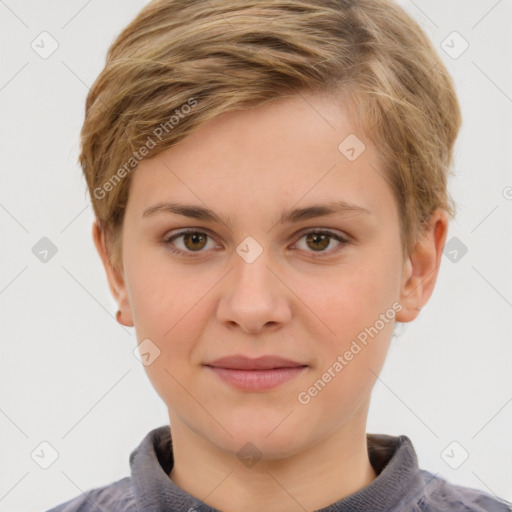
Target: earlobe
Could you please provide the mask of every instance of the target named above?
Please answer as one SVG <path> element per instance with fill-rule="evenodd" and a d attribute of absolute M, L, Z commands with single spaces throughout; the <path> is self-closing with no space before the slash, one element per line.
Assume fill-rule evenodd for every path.
<path fill-rule="evenodd" d="M 121 325 L 129 326 L 133 326 L 133 322 L 131 310 L 127 294 L 126 287 L 123 276 L 112 263 L 106 241 L 105 234 L 99 224 L 98 220 L 95 220 L 92 227 L 92 233 L 94 242 L 106 273 L 108 284 L 111 292 L 118 305 L 119 309 L 116 318 Z M 122 321 L 120 319 L 124 317 Z"/>
<path fill-rule="evenodd" d="M 418 316 L 420 310 L 428 301 L 433 292 L 437 278 L 448 229 L 448 216 L 445 210 L 439 208 L 431 215 L 427 226 L 405 263 L 402 274 L 403 278 L 401 286 L 400 302 L 404 308 L 396 315 L 396 320 L 400 322 L 410 322 Z"/>
<path fill-rule="evenodd" d="M 128 323 L 122 319 L 122 312 L 121 310 L 117 310 L 115 317 L 117 322 L 121 324 L 122 325 L 129 327 L 133 327 L 133 323 L 131 320 Z"/>

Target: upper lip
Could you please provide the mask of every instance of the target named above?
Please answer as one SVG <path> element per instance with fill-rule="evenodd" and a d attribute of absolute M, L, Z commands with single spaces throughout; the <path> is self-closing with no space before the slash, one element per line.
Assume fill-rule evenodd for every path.
<path fill-rule="evenodd" d="M 274 355 L 266 355 L 256 358 L 251 358 L 241 355 L 234 355 L 232 356 L 224 357 L 205 364 L 207 366 L 211 366 L 220 368 L 249 370 L 260 370 L 281 368 L 308 366 L 301 363 Z"/>

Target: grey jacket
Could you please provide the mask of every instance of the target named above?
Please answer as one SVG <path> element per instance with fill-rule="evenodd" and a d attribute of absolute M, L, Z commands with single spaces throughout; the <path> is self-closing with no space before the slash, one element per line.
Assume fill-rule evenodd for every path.
<path fill-rule="evenodd" d="M 481 491 L 452 484 L 439 477 L 419 468 L 416 454 L 410 439 L 403 435 L 397 437 L 380 434 L 367 434 L 369 459 L 378 476 L 370 485 L 324 508 L 320 512 L 512 512 L 512 504 Z M 169 426 L 163 426 L 150 431 L 140 444 L 130 455 L 131 475 L 108 485 L 91 490 L 52 509 L 49 512 L 219 512 L 176 486 L 168 476 L 173 466 L 172 440 Z"/>

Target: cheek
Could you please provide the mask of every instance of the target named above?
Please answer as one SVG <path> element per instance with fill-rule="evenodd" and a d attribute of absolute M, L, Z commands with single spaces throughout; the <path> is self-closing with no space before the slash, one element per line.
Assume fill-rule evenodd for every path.
<path fill-rule="evenodd" d="M 359 258 L 357 264 L 349 264 L 335 268 L 323 275 L 298 279 L 294 291 L 303 301 L 312 312 L 311 319 L 316 322 L 318 333 L 327 340 L 332 339 L 334 344 L 344 343 L 348 339 L 356 336 L 360 331 L 376 322 L 380 316 L 390 309 L 398 297 L 398 291 L 399 273 L 392 259 L 381 258 L 377 261 L 374 256 L 365 259 L 364 256 Z"/>
<path fill-rule="evenodd" d="M 183 393 L 180 383 L 184 385 L 188 383 L 190 368 L 194 363 L 192 355 L 211 312 L 206 310 L 207 302 L 199 300 L 209 289 L 204 280 L 193 276 L 164 261 L 154 258 L 150 261 L 141 259 L 138 265 L 133 262 L 127 273 L 127 286 L 138 342 L 148 339 L 158 348 L 151 348 L 158 356 L 145 366 L 145 370 L 155 389 L 166 403 L 180 402 L 180 397 Z"/>
<path fill-rule="evenodd" d="M 183 331 L 186 325 L 189 329 L 199 322 L 193 321 L 204 308 L 204 303 L 199 303 L 200 299 L 209 289 L 207 276 L 198 272 L 197 267 L 173 264 L 170 257 L 162 251 L 150 251 L 134 250 L 126 267 L 126 280 L 129 299 L 135 325 L 142 336 L 147 337 L 153 336 L 164 343 L 173 338 L 177 332 Z"/>
<path fill-rule="evenodd" d="M 377 253 L 381 256 L 376 260 L 374 250 L 366 256 L 362 253 L 356 265 L 347 265 L 332 273 L 319 284 L 318 280 L 314 280 L 314 287 L 308 287 L 308 282 L 302 281 L 300 292 L 310 308 L 323 322 L 317 322 L 319 332 L 318 340 L 323 349 L 319 351 L 318 366 L 311 381 L 312 386 L 316 379 L 321 379 L 317 387 L 321 388 L 324 396 L 318 403 L 337 403 L 341 406 L 340 410 L 350 410 L 358 396 L 363 396 L 370 391 L 378 374 L 383 366 L 393 331 L 396 313 L 399 272 L 396 258 L 392 250 L 387 253 L 384 249 Z"/>

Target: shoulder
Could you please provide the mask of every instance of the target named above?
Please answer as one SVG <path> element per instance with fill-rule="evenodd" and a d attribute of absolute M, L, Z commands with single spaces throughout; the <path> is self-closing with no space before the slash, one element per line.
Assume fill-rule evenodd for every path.
<path fill-rule="evenodd" d="M 416 510 L 423 512 L 432 512 L 440 510 L 452 512 L 512 512 L 512 504 L 506 501 L 480 490 L 453 484 L 448 481 L 425 470 L 419 470 L 425 485 L 422 498 L 418 502 L 418 507 Z"/>
<path fill-rule="evenodd" d="M 137 508 L 131 485 L 131 477 L 125 477 L 125 478 L 104 486 L 86 491 L 82 494 L 55 507 L 46 512 L 104 512 L 108 510 L 114 510 L 117 512 L 136 512 Z"/>

